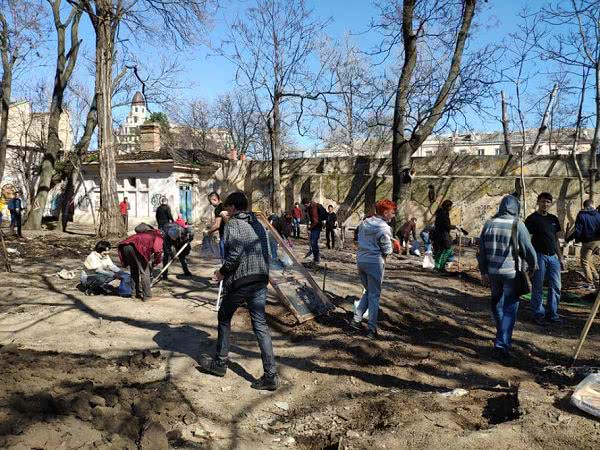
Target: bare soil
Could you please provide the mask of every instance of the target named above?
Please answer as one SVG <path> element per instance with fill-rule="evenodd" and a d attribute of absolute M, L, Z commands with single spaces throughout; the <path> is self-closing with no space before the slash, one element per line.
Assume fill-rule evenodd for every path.
<path fill-rule="evenodd" d="M 235 315 L 230 369 L 224 378 L 211 377 L 196 370 L 200 360 L 213 354 L 216 335 L 216 288 L 209 280 L 217 262 L 199 259 L 197 242 L 191 257 L 192 279 L 179 278 L 181 268 L 176 262 L 169 281 L 158 283 L 151 303 L 111 296 L 84 296 L 76 287 L 77 279 L 63 280 L 55 274 L 62 269 L 79 270 L 96 239 L 89 235 L 42 232 L 18 241 L 11 239 L 6 244 L 20 253 L 11 253 L 13 273 L 0 273 L 3 288 L 0 303 L 0 448 L 21 449 L 127 448 L 132 449 L 190 448 L 229 449 L 295 448 L 304 449 L 594 449 L 600 441 L 600 421 L 570 406 L 569 399 L 574 387 L 598 361 L 600 328 L 596 322 L 574 370 L 567 367 L 593 300 L 592 294 L 561 305 L 564 324 L 559 327 L 540 327 L 532 323 L 526 302 L 522 303 L 514 337 L 514 359 L 504 366 L 492 358 L 491 346 L 494 333 L 487 289 L 480 286 L 472 249 L 466 249 L 460 260 L 463 272 L 442 276 L 420 268 L 420 257 L 392 257 L 387 265 L 379 319 L 381 339 L 375 342 L 345 333 L 354 300 L 362 294 L 355 270 L 353 243 L 344 250 L 323 250 L 323 263 L 327 265 L 326 292 L 337 307 L 330 315 L 299 325 L 271 291 L 267 311 L 283 386 L 275 394 L 252 391 L 249 383 L 262 374 L 260 356 L 247 313 L 242 309 Z M 582 295 L 575 288 L 581 281 L 573 263 L 564 278 L 565 290 Z M 306 250 L 306 240 L 299 240 L 295 251 L 300 257 Z M 317 283 L 322 283 L 323 267 L 312 268 Z M 444 395 L 458 387 L 468 392 L 461 396 Z"/>

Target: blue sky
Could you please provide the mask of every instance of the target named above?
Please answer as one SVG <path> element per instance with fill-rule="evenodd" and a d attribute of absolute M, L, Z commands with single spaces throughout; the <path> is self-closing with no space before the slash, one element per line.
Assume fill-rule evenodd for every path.
<path fill-rule="evenodd" d="M 202 98 L 210 101 L 233 88 L 235 69 L 233 65 L 203 45 L 176 55 L 183 69 L 178 78 L 184 87 L 175 94 L 180 97 Z M 360 48 L 366 50 L 373 46 L 380 37 L 373 31 L 366 33 L 372 18 L 376 16 L 377 11 L 370 0 L 307 0 L 307 4 L 313 8 L 316 16 L 323 18 L 332 18 L 325 32 L 334 39 L 341 39 L 348 31 L 354 35 L 353 39 Z M 484 11 L 479 17 L 480 26 L 475 37 L 476 45 L 481 45 L 491 42 L 499 43 L 502 37 L 515 30 L 519 19 L 518 13 L 526 3 L 532 10 L 547 2 L 540 0 L 527 1 L 521 0 L 490 0 L 484 7 Z M 213 20 L 213 25 L 207 36 L 216 46 L 226 34 L 229 25 L 237 14 L 241 14 L 245 8 L 253 0 L 221 0 L 222 6 Z M 161 51 L 144 42 L 138 42 L 136 52 L 140 60 L 155 66 L 160 58 L 156 57 Z M 93 58 L 94 38 L 88 19 L 84 17 L 81 31 L 87 55 Z M 493 120 L 472 116 L 472 120 L 474 129 L 498 129 L 500 125 Z M 80 66 L 78 78 L 91 86 L 93 82 L 88 70 Z M 127 112 L 126 108 L 121 108 L 114 112 L 117 118 L 123 117 Z M 47 79 L 52 80 L 53 66 L 41 70 L 48 71 Z M 54 52 L 51 44 L 49 55 Z M 42 76 L 39 70 L 35 76 Z"/>

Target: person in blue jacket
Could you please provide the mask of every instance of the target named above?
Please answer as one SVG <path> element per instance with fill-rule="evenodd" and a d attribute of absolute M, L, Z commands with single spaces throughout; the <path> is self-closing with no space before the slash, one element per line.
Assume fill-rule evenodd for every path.
<path fill-rule="evenodd" d="M 573 231 L 566 236 L 566 242 L 574 240 L 582 243 L 580 261 L 585 274 L 587 284 L 582 287 L 594 291 L 599 283 L 599 274 L 593 263 L 592 258 L 593 252 L 600 248 L 600 212 L 595 208 L 592 200 L 589 199 L 584 201 L 583 208 L 577 215 Z"/>

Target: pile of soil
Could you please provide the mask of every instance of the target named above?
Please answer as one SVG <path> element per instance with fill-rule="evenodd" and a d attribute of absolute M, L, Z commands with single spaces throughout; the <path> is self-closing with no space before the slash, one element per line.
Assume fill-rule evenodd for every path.
<path fill-rule="evenodd" d="M 53 449 L 62 448 L 133 449 L 163 449 L 184 444 L 180 425 L 196 423 L 197 418 L 192 409 L 169 380 L 145 382 L 145 372 L 162 364 L 164 359 L 159 352 L 144 351 L 114 360 L 109 360 L 89 355 L 81 356 L 19 349 L 11 344 L 0 348 L 0 365 L 3 369 L 3 382 L 0 386 L 0 448 L 21 448 L 23 442 L 27 442 L 27 448 Z"/>

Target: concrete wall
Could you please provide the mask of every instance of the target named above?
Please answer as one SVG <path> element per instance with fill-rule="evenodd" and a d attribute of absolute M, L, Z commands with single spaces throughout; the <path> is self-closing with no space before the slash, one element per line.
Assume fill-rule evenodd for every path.
<path fill-rule="evenodd" d="M 520 162 L 518 157 L 453 155 L 449 157 L 413 158 L 413 167 L 417 172 L 413 183 L 412 196 L 406 211 L 406 216 L 416 216 L 420 225 L 431 220 L 439 204 L 446 199 L 451 199 L 455 204 L 453 220 L 473 232 L 478 232 L 485 221 L 495 213 L 501 197 L 515 191 L 515 180 L 520 173 Z M 311 197 L 325 205 L 332 204 L 338 211 L 338 216 L 349 225 L 356 224 L 364 214 L 371 212 L 376 201 L 392 195 L 391 160 L 387 159 L 356 158 L 317 158 L 282 161 L 282 201 L 286 208 L 303 197 Z M 573 222 L 579 208 L 579 185 L 576 168 L 571 158 L 562 156 L 531 156 L 526 158 L 523 171 L 526 179 L 528 214 L 534 210 L 537 193 L 544 191 L 551 192 L 555 198 L 553 209 L 563 223 Z M 245 191 L 251 198 L 253 210 L 269 210 L 270 182 L 271 167 L 269 162 L 246 161 L 229 161 L 208 182 L 223 194 L 237 190 Z M 585 156 L 581 155 L 578 160 L 582 171 L 586 175 L 588 166 Z M 434 202 L 430 203 L 428 196 L 428 185 L 433 185 L 436 193 Z"/>
<path fill-rule="evenodd" d="M 412 196 L 405 212 L 407 217 L 416 216 L 420 225 L 430 221 L 440 203 L 447 198 L 454 202 L 453 221 L 461 224 L 473 233 L 478 233 L 484 221 L 494 214 L 501 198 L 515 190 L 515 181 L 520 172 L 519 157 L 454 155 L 449 157 L 413 158 L 413 168 L 418 172 L 413 182 Z M 224 198 L 228 193 L 239 190 L 247 193 L 253 210 L 269 211 L 271 188 L 271 162 L 251 161 L 225 161 L 217 168 L 203 168 L 193 172 L 179 168 L 170 163 L 133 163 L 118 165 L 120 199 L 126 191 L 130 200 L 136 195 L 130 216 L 130 224 L 142 221 L 154 222 L 154 212 L 162 195 L 168 199 L 174 213 L 179 211 L 179 184 L 193 185 L 193 217 L 195 222 L 212 220 L 213 208 L 208 204 L 207 195 L 214 190 Z M 370 159 L 363 157 L 349 158 L 315 158 L 282 161 L 282 189 L 279 194 L 286 209 L 305 197 L 313 198 L 325 205 L 334 204 L 340 220 L 351 226 L 373 210 L 376 200 L 392 195 L 391 161 L 387 159 Z M 557 214 L 563 224 L 573 222 L 579 208 L 579 184 L 574 163 L 570 157 L 556 156 L 527 157 L 524 166 L 527 191 L 527 213 L 533 212 L 537 194 L 543 191 L 551 192 L 556 199 L 552 211 Z M 85 175 L 96 209 L 99 205 L 99 182 L 96 169 L 87 166 Z M 79 205 L 76 220 L 91 222 L 91 216 L 82 199 L 84 192 L 80 189 L 78 196 Z M 430 203 L 428 196 L 428 185 L 435 186 L 435 200 Z M 581 155 L 579 161 L 582 173 L 587 174 L 587 160 Z M 135 188 L 128 181 L 129 176 L 137 179 Z"/>

